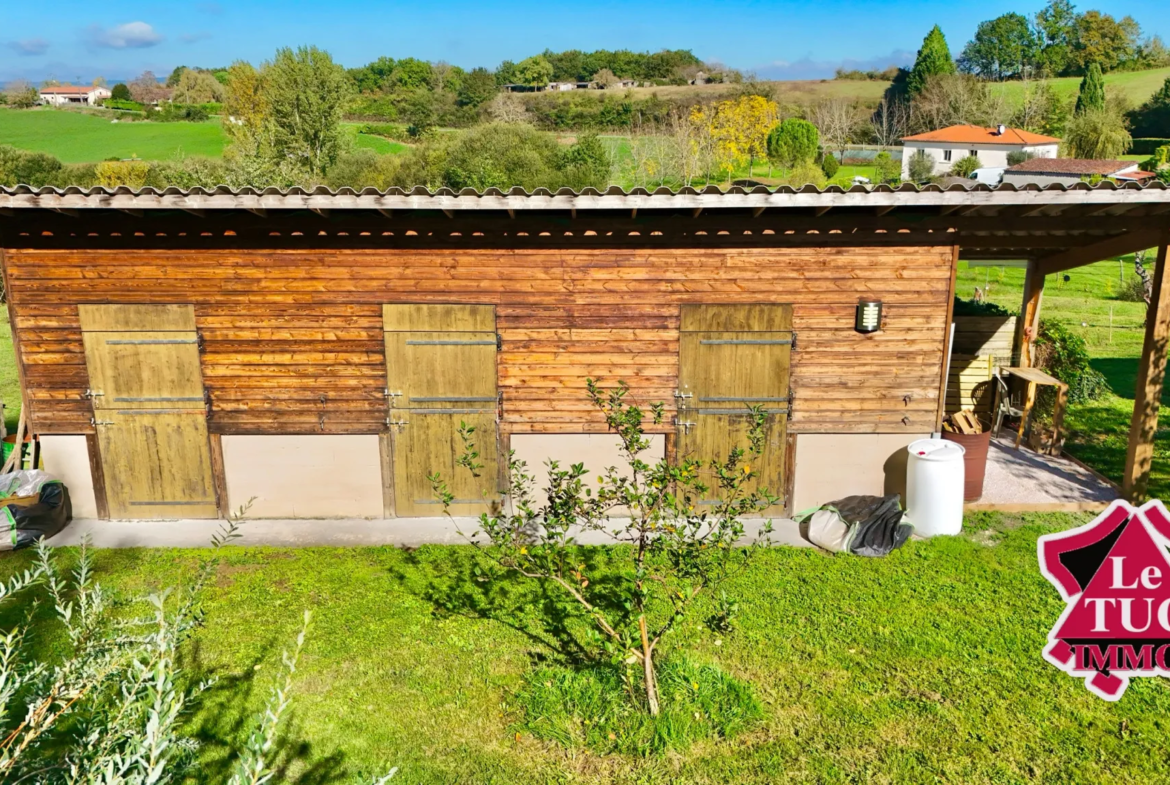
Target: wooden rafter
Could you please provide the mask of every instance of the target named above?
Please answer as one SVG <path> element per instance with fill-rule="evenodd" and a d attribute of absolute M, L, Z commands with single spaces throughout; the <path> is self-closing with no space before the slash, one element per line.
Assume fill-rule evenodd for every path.
<path fill-rule="evenodd" d="M 1129 232 L 1120 236 L 1099 241 L 1063 252 L 1038 258 L 1038 262 L 1043 275 L 1049 275 L 1151 247 L 1158 244 L 1160 233 L 1155 230 L 1146 229 Z"/>

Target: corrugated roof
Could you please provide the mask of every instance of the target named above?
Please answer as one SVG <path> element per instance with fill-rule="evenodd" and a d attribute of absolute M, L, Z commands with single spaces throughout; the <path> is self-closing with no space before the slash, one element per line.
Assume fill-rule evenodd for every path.
<path fill-rule="evenodd" d="M 1009 167 L 1006 171 L 1011 172 L 1035 174 L 1074 175 L 1100 175 L 1105 176 L 1136 167 L 1137 162 L 1112 159 L 1047 158 L 1034 158 Z"/>
<path fill-rule="evenodd" d="M 1021 129 L 1007 128 L 1002 135 L 998 133 L 998 127 L 985 127 L 970 125 L 955 125 L 949 127 L 911 136 L 903 137 L 903 141 L 923 141 L 962 144 L 1025 145 L 1059 144 L 1060 139 L 1033 133 Z"/>

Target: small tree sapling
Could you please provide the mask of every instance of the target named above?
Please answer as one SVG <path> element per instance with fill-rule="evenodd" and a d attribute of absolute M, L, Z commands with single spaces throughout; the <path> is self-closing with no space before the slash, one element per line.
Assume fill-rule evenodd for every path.
<path fill-rule="evenodd" d="M 635 696 L 640 669 L 645 708 L 652 716 L 659 713 L 655 658 L 661 642 L 677 628 L 701 594 L 713 594 L 729 605 L 727 580 L 746 566 L 772 530 L 768 521 L 751 544 L 741 544 L 745 534 L 744 518 L 757 517 L 779 500 L 769 489 L 759 487 L 760 473 L 752 467 L 764 452 L 766 415 L 762 408 L 748 408 L 742 415 L 749 418 L 748 443 L 706 463 L 688 455 L 648 462 L 647 420 L 655 426 L 663 424 L 666 410 L 660 402 L 647 411 L 626 401 L 630 389 L 623 383 L 607 392 L 590 379 L 587 384 L 589 400 L 603 413 L 609 429 L 619 437 L 625 468 L 610 467 L 597 476 L 594 489 L 581 462 L 563 468 L 557 461 L 548 461 L 548 482 L 537 501 L 534 478 L 523 461 L 510 456 L 509 502 L 500 514 L 482 514 L 478 531 L 468 537 L 493 565 L 490 576 L 518 575 L 556 586 L 591 622 L 591 641 L 597 654 L 622 667 L 628 689 Z M 605 594 L 598 590 L 578 535 L 602 532 L 626 548 L 614 549 L 612 556 L 624 565 L 618 578 L 605 581 Z M 464 425 L 459 429 L 466 449 L 459 463 L 462 470 L 479 473 L 475 429 Z M 454 498 L 442 476 L 433 473 L 430 478 L 437 498 L 447 511 Z"/>

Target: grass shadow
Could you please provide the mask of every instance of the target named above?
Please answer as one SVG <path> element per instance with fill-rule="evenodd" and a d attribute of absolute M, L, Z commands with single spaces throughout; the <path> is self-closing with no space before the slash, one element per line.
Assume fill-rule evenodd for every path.
<path fill-rule="evenodd" d="M 1128 358 L 1110 357 L 1108 358 L 1095 358 L 1090 361 L 1091 366 L 1103 374 L 1106 378 L 1110 387 L 1117 396 L 1130 401 L 1134 400 L 1136 388 L 1139 358 Z M 1170 405 L 1170 385 L 1164 386 L 1161 402 L 1164 407 Z"/>

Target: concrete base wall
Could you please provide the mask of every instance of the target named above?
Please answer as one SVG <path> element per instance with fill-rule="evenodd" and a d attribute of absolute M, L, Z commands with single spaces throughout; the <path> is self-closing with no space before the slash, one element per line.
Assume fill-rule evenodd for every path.
<path fill-rule="evenodd" d="M 253 518 L 380 518 L 383 514 L 383 483 L 378 437 L 374 435 L 318 435 L 260 436 L 224 435 L 222 443 L 229 508 L 232 512 L 255 497 L 246 517 Z"/>
<path fill-rule="evenodd" d="M 928 438 L 930 434 L 799 434 L 796 441 L 795 475 L 793 512 L 799 512 L 846 496 L 860 494 L 871 495 L 902 494 L 904 504 L 907 455 L 906 446 L 917 439 Z"/>
<path fill-rule="evenodd" d="M 81 435 L 46 435 L 40 437 L 42 465 L 45 471 L 63 481 L 68 489 L 74 518 L 94 518 L 98 516 L 93 479 L 86 437 Z"/>
<path fill-rule="evenodd" d="M 546 486 L 548 475 L 546 462 L 551 459 L 559 462 L 560 468 L 564 469 L 575 463 L 582 463 L 590 473 L 590 485 L 596 485 L 596 476 L 610 467 L 617 467 L 623 475 L 627 474 L 628 465 L 620 450 L 621 442 L 618 436 L 610 434 L 512 434 L 510 444 L 516 458 L 526 462 L 528 473 L 535 476 L 537 493 Z M 659 434 L 647 436 L 651 448 L 640 456 L 648 463 L 653 463 L 665 457 L 665 437 Z"/>

